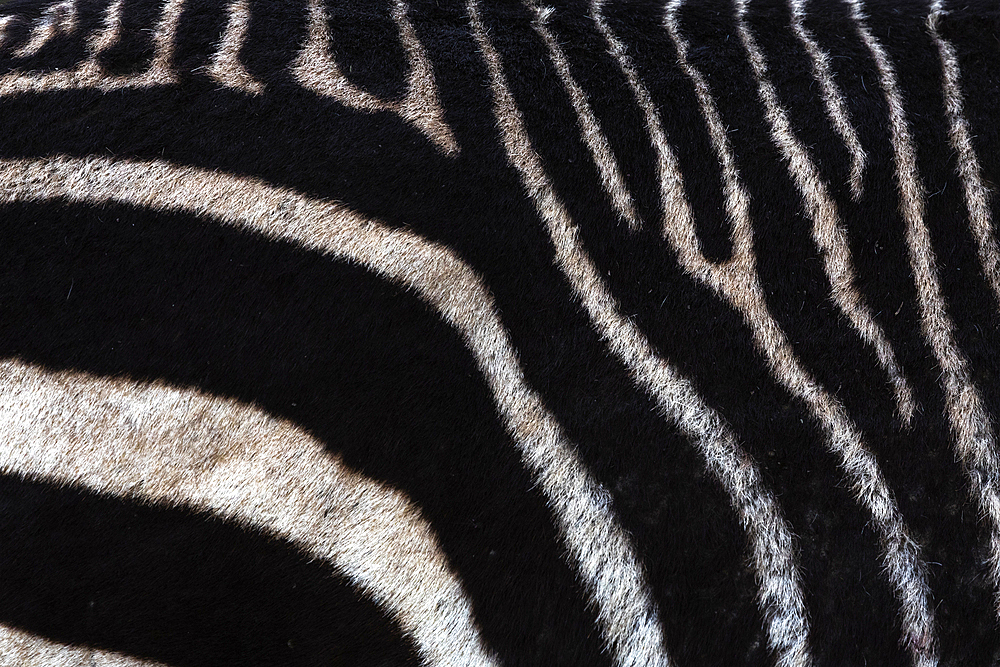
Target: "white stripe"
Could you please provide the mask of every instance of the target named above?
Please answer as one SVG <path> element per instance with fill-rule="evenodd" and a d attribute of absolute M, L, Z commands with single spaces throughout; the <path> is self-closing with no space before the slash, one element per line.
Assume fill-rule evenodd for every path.
<path fill-rule="evenodd" d="M 869 31 L 860 0 L 847 0 L 859 34 L 871 53 L 879 71 L 881 85 L 888 105 L 897 180 L 900 193 L 900 210 L 905 224 L 909 259 L 917 291 L 923 335 L 933 352 L 941 370 L 940 381 L 946 397 L 946 410 L 956 441 L 956 450 L 968 472 L 974 495 L 980 507 L 990 533 L 990 577 L 997 591 L 996 609 L 1000 615 L 1000 488 L 998 484 L 998 460 L 992 424 L 968 371 L 968 361 L 954 340 L 954 325 L 949 316 L 939 282 L 935 255 L 929 231 L 924 220 L 925 193 L 916 162 L 916 151 L 907 123 L 894 69 L 885 50 Z"/>
<path fill-rule="evenodd" d="M 964 114 L 964 102 L 960 79 L 960 66 L 953 45 L 941 37 L 937 27 L 939 19 L 944 13 L 942 0 L 934 0 L 928 19 L 929 31 L 938 48 L 942 67 L 945 108 L 949 123 L 949 133 L 951 144 L 957 159 L 957 172 L 962 180 L 966 205 L 970 218 L 970 225 L 977 242 L 980 261 L 986 278 L 993 290 L 995 297 L 1000 305 L 1000 248 L 994 235 L 989 202 L 991 193 L 982 180 L 980 164 L 972 143 L 969 124 Z"/>
<path fill-rule="evenodd" d="M 547 22 L 553 10 L 549 8 L 541 8 L 532 0 L 526 0 L 527 7 L 535 13 L 534 29 L 541 36 L 547 47 L 552 61 L 572 104 L 580 126 L 581 135 L 584 140 L 599 171 L 603 187 L 622 220 L 634 231 L 642 227 L 631 194 L 625 182 L 610 145 L 602 129 L 589 104 L 586 94 L 573 78 L 567 59 L 557 41 L 547 26 Z"/>
<path fill-rule="evenodd" d="M 141 78 L 149 81 L 149 85 L 156 83 L 162 85 L 172 84 L 178 82 L 173 69 L 173 56 L 177 31 L 186 0 L 166 0 L 161 17 L 153 31 L 154 55 L 153 60 L 148 71 Z"/>
<path fill-rule="evenodd" d="M 754 540 L 761 540 L 754 548 L 764 585 L 760 597 L 768 602 L 797 595 L 793 542 L 773 499 L 766 491 L 757 467 L 741 448 L 721 417 L 705 403 L 688 380 L 657 354 L 638 327 L 621 315 L 617 304 L 602 281 L 598 270 L 579 241 L 579 233 L 555 190 L 531 144 L 515 101 L 508 88 L 499 55 L 493 47 L 479 18 L 477 4 L 472 0 L 468 7 L 474 33 L 489 70 L 494 96 L 494 112 L 510 162 L 519 172 L 524 186 L 545 223 L 556 252 L 556 260 L 603 339 L 630 370 L 637 384 L 649 391 L 663 411 L 699 449 L 709 468 L 729 493 L 744 525 Z M 607 631 L 610 647 L 619 664 L 665 664 L 668 660 L 659 629 L 653 634 L 629 638 Z M 780 587 L 793 583 L 793 589 L 775 590 Z M 792 626 L 787 632 L 793 636 L 799 629 Z"/>
<path fill-rule="evenodd" d="M 842 92 L 835 82 L 828 54 L 819 46 L 811 32 L 804 25 L 805 11 L 807 0 L 789 0 L 791 12 L 791 26 L 797 38 L 803 45 L 810 59 L 813 76 L 819 84 L 827 114 L 835 130 L 840 137 L 851 156 L 852 161 L 849 182 L 853 198 L 858 201 L 863 193 L 863 179 L 867 157 L 851 121 Z"/>
<path fill-rule="evenodd" d="M 162 663 L 142 659 L 119 653 L 86 647 L 60 643 L 16 628 L 0 625 L 0 667 L 167 667 Z"/>
<path fill-rule="evenodd" d="M 331 38 L 328 26 L 328 17 L 323 0 L 309 0 L 308 38 L 292 68 L 293 75 L 300 84 L 318 94 L 330 97 L 351 108 L 369 112 L 389 112 L 398 115 L 424 134 L 445 154 L 456 154 L 459 148 L 452 132 L 444 118 L 430 61 L 407 15 L 408 7 L 405 0 L 394 0 L 393 17 L 400 31 L 400 38 L 407 53 L 409 64 L 406 95 L 402 101 L 383 100 L 357 87 L 343 74 L 331 51 Z"/>
<path fill-rule="evenodd" d="M 222 85 L 255 95 L 264 92 L 264 84 L 257 80 L 246 70 L 239 57 L 249 26 L 251 17 L 248 0 L 233 0 L 228 7 L 229 18 L 221 43 L 208 68 L 209 75 Z"/>
<path fill-rule="evenodd" d="M 527 386 L 513 347 L 499 317 L 494 300 L 478 275 L 451 250 L 403 229 L 395 229 L 362 216 L 335 202 L 313 199 L 251 179 L 159 162 L 114 161 L 95 157 L 87 159 L 54 157 L 38 160 L 0 161 L 0 201 L 43 201 L 58 199 L 91 204 L 118 202 L 159 211 L 181 211 L 218 220 L 272 237 L 294 241 L 308 248 L 363 265 L 378 274 L 413 290 L 462 335 L 491 391 L 505 425 L 538 486 L 545 495 L 566 548 L 608 632 L 633 643 L 630 655 L 641 655 L 653 636 L 656 656 L 660 655 L 660 626 L 642 570 L 628 536 L 617 522 L 609 495 L 591 475 L 540 396 Z M 746 462 L 735 457 L 729 467 L 736 472 Z"/>
<path fill-rule="evenodd" d="M 736 0 L 738 30 L 754 71 L 760 98 L 765 107 L 773 143 L 780 150 L 792 177 L 802 197 L 806 211 L 812 221 L 812 238 L 821 255 L 825 272 L 831 284 L 833 300 L 864 341 L 873 348 L 894 389 L 898 411 L 905 424 L 909 424 L 916 408 L 911 388 L 898 365 L 891 345 L 855 286 L 855 277 L 848 239 L 833 198 L 807 150 L 795 134 L 787 115 L 769 78 L 766 60 L 745 20 L 746 0 Z"/>
<path fill-rule="evenodd" d="M 90 56 L 75 69 L 38 73 L 24 73 L 15 71 L 0 77 L 0 97 L 30 93 L 40 93 L 93 88 L 107 92 L 127 88 L 140 88 L 173 84 L 177 82 L 172 63 L 175 37 L 185 0 L 166 0 L 161 16 L 153 32 L 154 56 L 149 68 L 144 73 L 134 76 L 112 76 L 105 73 L 96 59 L 99 54 L 118 43 L 120 39 L 122 0 L 116 0 L 106 9 L 103 27 L 87 39 Z"/>
<path fill-rule="evenodd" d="M 76 29 L 77 15 L 76 0 L 64 0 L 46 8 L 36 23 L 25 45 L 13 52 L 14 57 L 23 58 L 35 55 L 53 38 L 60 35 L 68 36 Z"/>
<path fill-rule="evenodd" d="M 777 379 L 794 395 L 803 400 L 825 431 L 828 448 L 841 458 L 840 465 L 852 485 L 856 498 L 871 514 L 881 541 L 883 561 L 902 611 L 904 633 L 918 664 L 934 664 L 934 624 L 925 567 L 916 545 L 911 541 L 901 514 L 874 458 L 843 406 L 802 367 L 783 331 L 768 311 L 755 264 L 748 198 L 740 182 L 730 146 L 706 81 L 687 58 L 688 44 L 678 29 L 677 14 L 683 0 L 672 0 L 668 6 L 665 24 L 677 47 L 682 67 L 691 78 L 723 169 L 724 187 L 733 228 L 734 257 L 725 264 L 713 264 L 703 256 L 697 246 L 689 246 L 694 230 L 673 232 L 671 238 L 686 269 L 720 291 L 742 313 Z M 760 95 L 767 109 L 773 140 L 782 149 L 814 220 L 813 239 L 826 253 L 825 265 L 840 308 L 865 308 L 859 303 L 851 304 L 852 291 L 849 253 L 829 197 L 816 194 L 823 187 L 803 147 L 793 136 L 767 77 L 763 58 L 743 20 L 744 4 L 737 0 L 738 29 L 755 71 Z"/>
<path fill-rule="evenodd" d="M 805 667 L 813 662 L 809 652 L 809 625 L 791 535 L 772 496 L 765 489 L 755 473 L 753 494 L 745 494 L 748 500 L 754 496 L 759 500 L 741 507 L 742 495 L 730 490 L 734 503 L 748 533 L 756 575 L 760 586 L 759 601 L 767 627 L 770 646 L 780 667 Z M 603 0 L 591 0 L 591 14 L 599 30 L 608 42 L 610 53 L 615 57 L 627 79 L 645 116 L 647 127 L 658 156 L 658 167 L 663 209 L 672 220 L 664 220 L 664 229 L 681 255 L 687 257 L 692 248 L 704 266 L 695 266 L 688 262 L 684 268 L 697 275 L 712 271 L 712 265 L 701 255 L 694 229 L 693 213 L 684 192 L 682 174 L 674 151 L 668 141 L 657 110 L 648 91 L 640 79 L 625 46 L 610 29 L 602 14 Z M 753 263 L 753 257 L 742 257 L 751 249 L 746 242 L 738 245 L 734 241 L 735 264 Z"/>
<path fill-rule="evenodd" d="M 184 389 L 125 380 L 97 378 L 80 372 L 49 372 L 13 359 L 0 362 L 0 432 L 4 432 L 4 445 L 0 450 L 0 471 L 30 479 L 82 487 L 100 493 L 171 506 L 183 506 L 256 527 L 300 545 L 314 557 L 326 561 L 395 618 L 429 665 L 480 667 L 497 664 L 484 645 L 473 620 L 472 606 L 427 522 L 404 494 L 351 470 L 303 430 L 250 406 Z"/>
<path fill-rule="evenodd" d="M 106 51 L 119 43 L 121 35 L 122 21 L 122 15 L 124 0 L 114 0 L 106 9 L 104 13 L 102 27 L 88 36 L 87 44 L 90 61 L 96 66 L 96 58 Z"/>

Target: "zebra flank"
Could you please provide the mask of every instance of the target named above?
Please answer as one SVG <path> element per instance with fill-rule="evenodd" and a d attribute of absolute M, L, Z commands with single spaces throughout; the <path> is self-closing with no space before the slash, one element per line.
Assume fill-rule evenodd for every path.
<path fill-rule="evenodd" d="M 495 0 L 0 0 L 0 626 L 0 667 L 190 667 L 319 665 L 677 667 L 692 665 L 985 667 L 1000 664 L 1000 247 L 998 240 L 1000 7 L 978 0 Z"/>

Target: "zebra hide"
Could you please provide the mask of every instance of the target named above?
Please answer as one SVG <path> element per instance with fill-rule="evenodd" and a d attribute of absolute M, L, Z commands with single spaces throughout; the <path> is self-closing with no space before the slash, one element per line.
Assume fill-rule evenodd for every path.
<path fill-rule="evenodd" d="M 984 0 L 553 0 L 8 0 L 0 12 L 0 667 L 468 666 L 983 666 L 1000 664 L 1000 253 L 996 188 L 1000 174 L 1000 5 Z"/>

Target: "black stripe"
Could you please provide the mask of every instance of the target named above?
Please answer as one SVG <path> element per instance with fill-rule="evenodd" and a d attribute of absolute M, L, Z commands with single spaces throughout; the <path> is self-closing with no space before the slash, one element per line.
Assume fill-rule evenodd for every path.
<path fill-rule="evenodd" d="M 0 557 L 5 592 L 0 597 L 0 621 L 64 643 L 81 644 L 164 662 L 175 667 L 220 667 L 232 665 L 420 665 L 414 646 L 403 637 L 397 625 L 327 565 L 309 558 L 292 545 L 266 534 L 183 509 L 166 508 L 0 475 L 0 530 L 6 539 Z"/>

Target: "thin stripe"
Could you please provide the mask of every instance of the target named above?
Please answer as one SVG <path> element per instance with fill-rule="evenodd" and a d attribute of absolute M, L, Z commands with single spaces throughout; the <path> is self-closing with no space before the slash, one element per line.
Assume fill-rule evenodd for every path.
<path fill-rule="evenodd" d="M 812 662 L 809 649 L 809 625 L 803 597 L 801 580 L 793 547 L 775 551 L 775 545 L 793 545 L 793 540 L 772 496 L 764 489 L 757 475 L 754 494 L 770 507 L 758 517 L 757 503 L 741 506 L 735 502 L 740 496 L 731 492 L 749 538 L 757 580 L 760 587 L 759 602 L 767 627 L 769 643 L 780 667 L 805 667 Z M 684 192 L 683 179 L 675 153 L 668 141 L 652 98 L 639 77 L 625 46 L 612 31 L 602 15 L 603 0 L 592 0 L 591 14 L 599 30 L 608 42 L 610 51 L 621 67 L 645 116 L 647 127 L 658 156 L 658 168 L 663 210 L 674 220 L 664 220 L 664 230 L 674 241 L 675 248 L 698 248 L 698 240 L 694 230 L 693 213 Z M 690 264 L 684 268 L 696 275 L 713 270 L 710 266 L 694 266 Z M 734 242 L 734 251 L 738 256 L 748 251 L 747 243 L 738 246 Z M 694 251 L 704 264 L 708 264 L 699 250 Z M 678 250 L 684 257 L 689 253 Z"/>
<path fill-rule="evenodd" d="M 247 405 L 185 389 L 118 379 L 104 379 L 77 372 L 50 372 L 17 360 L 0 361 L 0 428 L 6 440 L 0 451 L 0 471 L 29 479 L 83 487 L 99 493 L 210 512 L 223 518 L 251 525 L 299 544 L 314 557 L 326 561 L 395 618 L 429 665 L 478 667 L 498 664 L 485 647 L 473 620 L 472 606 L 426 520 L 404 494 L 349 469 L 322 444 L 298 428 Z"/>
<path fill-rule="evenodd" d="M 149 82 L 163 85 L 176 83 L 177 79 L 173 69 L 173 58 L 176 35 L 186 0 L 166 0 L 162 14 L 153 32 L 154 56 L 148 71 L 141 77 Z"/>
<path fill-rule="evenodd" d="M 118 202 L 159 211 L 183 211 L 297 243 L 326 254 L 357 263 L 390 280 L 413 290 L 462 335 L 493 395 L 501 417 L 532 476 L 545 496 L 572 564 L 576 568 L 607 632 L 633 643 L 630 655 L 640 656 L 652 637 L 657 641 L 653 657 L 659 656 L 659 623 L 642 569 L 628 536 L 617 522 L 609 495 L 592 476 L 538 394 L 527 386 L 517 356 L 501 321 L 492 296 L 476 273 L 450 249 L 402 229 L 395 229 L 362 216 L 335 202 L 312 199 L 253 179 L 155 161 L 143 162 L 53 157 L 37 160 L 0 161 L 0 201 L 45 201 L 55 199 L 92 204 Z M 623 665 L 667 664 L 641 660 Z M 735 459 L 730 466 L 735 471 L 745 462 Z"/>
<path fill-rule="evenodd" d="M 879 71 L 880 81 L 888 106 L 897 181 L 900 192 L 900 210 L 905 224 L 909 259 L 917 292 L 923 334 L 941 370 L 940 381 L 945 394 L 947 415 L 956 440 L 956 450 L 968 473 L 974 496 L 980 507 L 989 532 L 989 575 L 997 591 L 996 606 L 1000 615 L 1000 474 L 993 428 L 978 391 L 969 374 L 968 361 L 954 340 L 954 325 L 948 314 L 938 276 L 936 259 L 929 231 L 924 220 L 925 194 L 916 163 L 916 151 L 906 120 L 905 112 L 894 69 L 883 46 L 870 33 L 860 0 L 847 0 L 858 32 L 871 53 Z"/>
<path fill-rule="evenodd" d="M 228 7 L 229 19 L 219 49 L 213 57 L 208 70 L 209 75 L 222 85 L 255 95 L 263 92 L 265 87 L 263 83 L 255 79 L 245 68 L 239 58 L 240 51 L 245 40 L 251 17 L 248 0 L 233 0 Z"/>
<path fill-rule="evenodd" d="M 154 57 L 148 69 L 139 75 L 131 76 L 112 76 L 104 72 L 97 59 L 99 54 L 118 43 L 120 39 L 122 0 L 116 0 L 105 11 L 103 27 L 88 38 L 89 57 L 75 69 L 38 73 L 24 73 L 15 71 L 0 77 L 0 97 L 13 95 L 93 88 L 106 92 L 126 88 L 141 88 L 175 84 L 177 80 L 172 64 L 175 36 L 185 0 L 166 0 L 160 19 L 153 31 Z"/>
<path fill-rule="evenodd" d="M 553 12 L 552 8 L 541 8 L 532 0 L 526 0 L 527 7 L 535 13 L 534 28 L 546 44 L 552 61 L 573 106 L 579 125 L 580 133 L 599 171 L 603 187 L 622 220 L 634 231 L 642 227 L 636 211 L 632 196 L 625 182 L 610 145 L 602 129 L 589 104 L 586 94 L 580 87 L 573 77 L 566 57 L 557 41 L 547 26 L 547 22 Z"/>
<path fill-rule="evenodd" d="M 142 659 L 119 653 L 86 647 L 60 643 L 32 633 L 0 624 L 0 667 L 168 667 L 162 663 Z"/>
<path fill-rule="evenodd" d="M 964 101 L 960 83 L 961 75 L 958 59 L 952 44 L 940 36 L 938 29 L 939 19 L 944 13 L 942 0 L 934 0 L 928 19 L 928 29 L 938 48 L 941 61 L 946 115 L 949 123 L 949 138 L 957 159 L 957 172 L 962 180 L 966 205 L 970 218 L 970 225 L 978 245 L 979 258 L 985 275 L 1000 305 L 1000 248 L 994 235 L 989 202 L 991 193 L 982 180 L 980 164 L 972 143 L 970 127 L 964 113 Z"/>
<path fill-rule="evenodd" d="M 819 46 L 811 32 L 805 27 L 804 22 L 807 0 L 789 0 L 791 13 L 791 26 L 794 33 L 808 54 L 814 79 L 819 83 L 822 98 L 829 118 L 835 130 L 840 137 L 851 156 L 851 168 L 849 182 L 853 198 L 858 201 L 863 193 L 863 180 L 867 157 L 851 121 L 842 92 L 834 80 L 829 55 Z"/>
<path fill-rule="evenodd" d="M 767 559 L 760 576 L 768 583 L 787 582 L 789 564 L 794 562 L 794 545 L 773 498 L 767 493 L 756 465 L 742 450 L 723 419 L 705 403 L 688 380 L 657 354 L 640 330 L 621 314 L 616 303 L 601 279 L 599 272 L 579 241 L 579 233 L 554 188 L 531 144 L 515 101 L 507 86 L 499 55 L 493 47 L 478 16 L 478 8 L 474 0 L 468 6 L 474 33 L 489 70 L 494 96 L 494 111 L 510 162 L 520 173 L 523 185 L 534 202 L 555 247 L 557 261 L 601 336 L 631 372 L 637 384 L 651 393 L 663 411 L 699 449 L 710 470 L 728 491 L 741 519 L 754 540 L 760 540 L 767 548 L 755 548 L 755 554 Z M 620 664 L 646 664 L 652 655 L 662 665 L 668 660 L 659 629 L 645 638 L 640 655 L 636 655 L 639 638 L 630 640 L 607 632 L 610 648 Z M 761 599 L 774 600 L 790 593 L 764 588 Z"/>
<path fill-rule="evenodd" d="M 87 42 L 88 53 L 91 61 L 112 47 L 118 44 L 121 36 L 122 20 L 122 13 L 124 0 L 115 0 L 105 9 L 102 27 L 89 36 Z"/>
<path fill-rule="evenodd" d="M 21 48 L 14 51 L 14 56 L 20 58 L 30 57 L 38 53 L 49 41 L 60 35 L 70 35 L 75 30 L 77 22 L 77 15 L 76 0 L 64 0 L 46 8 L 34 26 L 27 42 Z"/>
<path fill-rule="evenodd" d="M 385 100 L 371 94 L 354 85 L 342 72 L 331 51 L 331 38 L 328 26 L 328 17 L 323 0 L 309 0 L 308 15 L 308 38 L 292 68 L 293 75 L 300 84 L 318 94 L 330 97 L 351 108 L 368 112 L 389 112 L 398 115 L 424 134 L 444 153 L 452 155 L 458 153 L 459 147 L 450 128 L 444 118 L 430 61 L 408 17 L 408 7 L 405 0 L 394 0 L 392 16 L 400 31 L 400 37 L 407 54 L 409 70 L 406 95 L 402 101 Z"/>
<path fill-rule="evenodd" d="M 934 624 L 925 566 L 876 461 L 843 406 L 802 367 L 783 331 L 768 311 L 756 268 L 747 195 L 741 184 L 730 145 L 710 91 L 702 75 L 687 59 L 688 45 L 679 28 L 676 16 L 683 0 L 671 0 L 667 10 L 665 24 L 677 47 L 682 67 L 691 78 L 723 169 L 724 188 L 733 227 L 734 258 L 723 264 L 713 264 L 702 255 L 697 246 L 687 246 L 694 230 L 673 232 L 672 239 L 687 270 L 712 285 L 742 312 L 777 379 L 806 404 L 824 429 L 828 448 L 840 457 L 840 464 L 860 504 L 869 510 L 881 542 L 883 562 L 902 610 L 904 633 L 918 664 L 934 664 Z M 830 201 L 809 188 L 823 187 L 804 149 L 794 137 L 766 74 L 763 58 L 743 20 L 744 4 L 737 2 L 738 30 L 756 74 L 760 96 L 765 105 L 775 144 L 781 148 L 814 220 L 813 237 L 820 249 L 827 248 L 827 255 L 838 253 L 836 259 L 827 256 L 825 262 L 836 299 L 842 310 L 852 306 L 849 255 L 839 225 Z M 918 637 L 929 650 L 913 648 L 916 641 Z M 927 656 L 932 662 L 920 662 Z"/>
<path fill-rule="evenodd" d="M 787 115 L 769 78 L 766 60 L 745 20 L 747 0 L 736 0 L 738 30 L 754 72 L 760 98 L 765 107 L 773 141 L 787 163 L 789 171 L 802 197 L 806 211 L 812 221 L 812 238 L 822 257 L 824 269 L 831 285 L 833 300 L 865 342 L 873 348 L 894 389 L 899 414 L 905 423 L 909 424 L 916 409 L 912 391 L 897 362 L 891 345 L 855 286 L 855 275 L 848 239 L 836 206 L 826 185 L 807 150 L 796 136 Z"/>
<path fill-rule="evenodd" d="M 499 55 L 494 48 L 481 21 L 477 0 L 469 0 L 467 10 L 475 39 L 488 70 L 493 93 L 494 114 L 510 163 L 519 171 L 523 184 L 546 224 L 556 251 L 558 263 L 604 337 L 614 345 L 621 340 L 608 332 L 609 327 L 616 330 L 623 320 L 615 312 L 609 296 L 600 284 L 596 269 L 581 249 L 563 204 L 558 198 L 527 136 L 519 111 L 507 85 Z M 628 666 L 651 665 L 665 667 L 670 664 L 656 608 L 649 589 L 644 583 L 633 595 L 626 597 L 619 594 L 612 597 L 591 584 L 587 585 L 599 606 L 599 618 L 609 650 L 618 665 Z M 651 359 L 649 346 L 633 345 L 639 355 L 630 359 L 633 364 L 640 364 Z M 697 408 L 699 404 L 696 400 L 688 403 L 691 422 L 706 418 Z M 663 363 L 655 369 L 664 372 L 674 379 L 674 370 Z M 595 317 L 595 310 L 600 310 L 612 320 L 602 321 Z M 726 451 L 733 463 L 738 458 L 734 452 Z M 605 603 L 616 598 L 621 602 L 617 605 Z M 679 403 L 670 401 L 669 406 L 677 410 Z M 620 355 L 623 351 L 620 346 L 613 350 Z M 676 389 L 680 383 L 674 382 L 669 385 Z M 714 427 L 721 428 L 721 423 L 712 423 Z"/>

